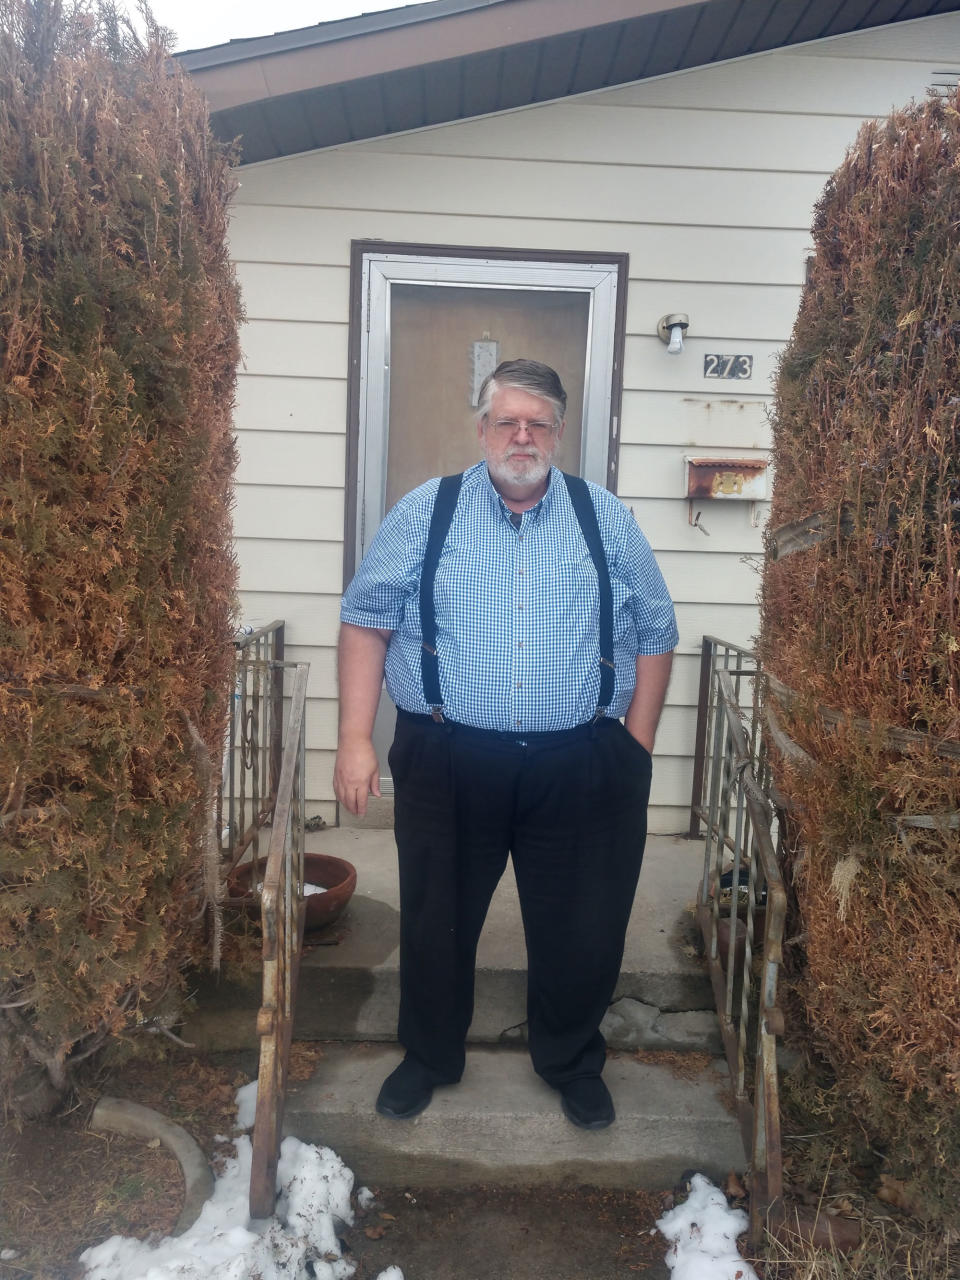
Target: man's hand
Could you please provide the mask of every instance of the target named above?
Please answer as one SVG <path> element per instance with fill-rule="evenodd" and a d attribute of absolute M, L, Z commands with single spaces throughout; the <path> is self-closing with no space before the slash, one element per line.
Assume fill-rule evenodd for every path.
<path fill-rule="evenodd" d="M 633 699 L 625 717 L 625 726 L 632 736 L 652 754 L 658 725 L 665 698 L 673 660 L 673 652 L 650 656 L 638 656 L 636 662 L 636 684 Z"/>
<path fill-rule="evenodd" d="M 339 744 L 334 772 L 334 788 L 337 799 L 354 815 L 363 817 L 366 812 L 368 795 L 381 796 L 379 763 L 371 740 L 366 738 Z"/>
<path fill-rule="evenodd" d="M 379 765 L 372 741 L 374 723 L 383 681 L 385 659 L 391 632 L 342 623 L 338 648 L 340 699 L 340 722 L 338 750 L 334 773 L 334 788 L 337 799 L 353 814 L 362 817 L 366 814 L 368 795 L 380 796 Z"/>

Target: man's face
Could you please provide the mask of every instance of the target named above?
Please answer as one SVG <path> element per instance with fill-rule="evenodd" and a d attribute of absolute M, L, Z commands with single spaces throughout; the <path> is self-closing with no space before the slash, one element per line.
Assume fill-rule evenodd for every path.
<path fill-rule="evenodd" d="M 519 388 L 505 387 L 494 393 L 489 413 L 478 425 L 478 433 L 491 477 L 496 485 L 514 489 L 518 487 L 534 489 L 545 481 L 563 432 L 564 422 L 554 427 L 554 408 L 550 402 Z"/>

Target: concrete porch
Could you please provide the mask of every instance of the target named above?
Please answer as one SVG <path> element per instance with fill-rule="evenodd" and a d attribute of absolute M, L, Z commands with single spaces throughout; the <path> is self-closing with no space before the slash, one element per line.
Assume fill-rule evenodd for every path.
<path fill-rule="evenodd" d="M 290 1085 L 285 1116 L 286 1133 L 334 1147 L 362 1180 L 386 1184 L 456 1185 L 578 1182 L 600 1186 L 667 1187 L 691 1166 L 718 1178 L 745 1164 L 738 1125 L 732 1112 L 710 984 L 695 951 L 694 903 L 701 868 L 702 845 L 679 837 L 650 836 L 628 935 L 619 985 L 603 1027 L 612 1054 L 605 1075 L 617 1106 L 618 1122 L 599 1134 L 576 1130 L 561 1114 L 557 1095 L 534 1075 L 524 1048 L 525 954 L 515 885 L 510 868 L 495 895 L 478 953 L 475 1012 L 464 1079 L 459 1086 L 438 1090 L 431 1106 L 412 1122 L 387 1121 L 373 1113 L 379 1083 L 401 1056 L 394 1041 L 398 995 L 398 889 L 392 832 L 345 826 L 308 836 L 308 850 L 347 858 L 358 870 L 357 891 L 341 920 L 322 934 L 307 937 L 300 975 L 294 1038 L 328 1042 L 313 1079 Z M 249 981 L 212 984 L 198 994 L 198 1006 L 182 1032 L 188 1041 L 209 1049 L 254 1046 L 259 978 L 253 974 Z"/>

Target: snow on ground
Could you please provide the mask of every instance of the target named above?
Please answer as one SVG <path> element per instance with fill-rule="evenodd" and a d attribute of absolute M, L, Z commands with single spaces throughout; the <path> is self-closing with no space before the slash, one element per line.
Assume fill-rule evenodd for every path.
<path fill-rule="evenodd" d="M 356 1266 L 341 1256 L 337 1223 L 352 1224 L 351 1192 L 354 1176 L 332 1149 L 308 1145 L 288 1136 L 282 1143 L 278 1168 L 279 1191 L 275 1216 L 267 1221 L 250 1220 L 248 1206 L 252 1145 L 248 1135 L 235 1138 L 236 1156 L 228 1158 L 196 1223 L 182 1235 L 150 1243 L 115 1236 L 80 1255 L 87 1280 L 277 1280 L 349 1280 Z M 736 1240 L 748 1227 L 745 1213 L 730 1209 L 722 1192 L 697 1173 L 688 1199 L 658 1220 L 656 1226 L 670 1243 L 666 1260 L 674 1280 L 758 1280 L 755 1272 L 737 1252 Z M 254 1082 L 237 1091 L 238 1129 L 250 1129 L 255 1116 L 256 1086 Z M 376 1280 L 405 1280 L 400 1267 L 390 1265 Z M 373 1203 L 373 1193 L 363 1186 L 356 1197 L 362 1209 Z"/>
<path fill-rule="evenodd" d="M 356 1266 L 341 1256 L 336 1222 L 353 1223 L 350 1199 L 354 1175 L 331 1149 L 303 1143 L 293 1138 L 283 1139 L 278 1166 L 279 1192 L 275 1217 L 265 1221 L 250 1220 L 248 1206 L 252 1145 L 248 1135 L 236 1138 L 236 1156 L 227 1160 L 196 1223 L 182 1235 L 152 1244 L 116 1236 L 80 1255 L 87 1280 L 248 1280 L 255 1276 L 262 1280 L 348 1280 Z M 254 1121 L 256 1082 L 238 1091 L 238 1128 L 249 1128 Z M 404 1280 L 399 1267 L 389 1267 L 377 1280 Z"/>
<path fill-rule="evenodd" d="M 671 1243 L 666 1258 L 673 1280 L 757 1280 L 756 1272 L 738 1253 L 736 1241 L 748 1228 L 747 1215 L 741 1211 L 730 1209 L 723 1193 L 701 1174 L 692 1177 L 690 1197 L 657 1221 L 656 1226 Z"/>
<path fill-rule="evenodd" d="M 236 1097 L 238 1111 L 236 1126 L 238 1130 L 251 1130 L 255 1122 L 256 1103 L 258 1082 L 254 1080 L 237 1090 Z"/>

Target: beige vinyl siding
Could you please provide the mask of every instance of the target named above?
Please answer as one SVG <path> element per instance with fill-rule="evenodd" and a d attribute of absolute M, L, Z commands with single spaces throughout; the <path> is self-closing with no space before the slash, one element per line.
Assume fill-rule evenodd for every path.
<path fill-rule="evenodd" d="M 237 477 L 241 497 L 245 486 L 278 486 L 301 489 L 306 485 L 316 488 L 333 488 L 342 491 L 345 481 L 345 438 L 343 434 L 321 434 L 306 430 L 298 432 L 286 430 L 246 429 L 243 434 Z M 277 501 L 286 502 L 286 495 L 273 495 Z"/>
<path fill-rule="evenodd" d="M 238 431 L 267 431 L 274 430 L 344 434 L 346 410 L 346 380 L 342 373 L 335 378 L 325 379 L 317 375 L 286 377 L 273 373 L 261 376 L 242 365 L 238 387 L 234 421 Z"/>
<path fill-rule="evenodd" d="M 279 204 L 237 205 L 231 221 L 231 241 L 234 257 L 264 262 L 320 264 L 333 254 L 332 244 L 349 246 L 351 239 L 388 239 L 421 243 L 531 247 L 531 238 L 537 250 L 563 250 L 579 244 L 599 253 L 629 253 L 632 263 L 645 263 L 650 276 L 638 275 L 636 279 L 765 285 L 774 284 L 799 285 L 810 238 L 808 227 L 790 228 L 711 226 L 705 235 L 702 226 L 648 225 L 630 222 L 630 210 L 624 207 L 619 218 L 611 218 L 612 209 L 596 207 L 605 216 L 596 222 L 565 217 L 562 199 L 553 218 L 533 219 L 495 215 L 464 214 L 452 217 L 435 213 L 432 208 L 419 212 L 367 209 L 315 209 Z M 329 152 L 256 166 L 266 168 L 319 163 Z M 432 197 L 430 191 L 422 193 L 425 204 Z M 242 199 L 252 193 L 240 191 Z"/>
<path fill-rule="evenodd" d="M 749 645 L 756 631 L 762 530 L 750 524 L 748 503 L 700 503 L 702 531 L 691 526 L 683 490 L 683 455 L 763 457 L 770 441 L 766 410 L 779 350 L 792 329 L 810 238 L 812 205 L 863 120 L 923 94 L 934 69 L 960 64 L 960 17 L 945 15 L 536 107 L 244 168 L 230 234 L 247 308 L 236 419 L 240 448 L 237 530 L 245 620 L 287 619 L 288 654 L 311 663 L 307 729 L 309 810 L 333 820 L 332 764 L 336 738 L 335 639 L 342 570 L 350 244 L 354 239 L 630 254 L 618 491 L 649 536 L 677 604 L 680 644 L 657 750 L 650 830 L 684 831 L 688 820 L 701 638 L 706 632 Z M 741 384 L 703 379 L 703 355 L 712 351 L 753 354 L 754 378 Z M 671 358 L 654 334 L 657 319 L 671 310 L 690 313 L 684 355 Z"/>
<path fill-rule="evenodd" d="M 332 593 L 324 595 L 306 592 L 258 591 L 250 589 L 243 589 L 242 601 L 246 615 L 264 624 L 276 619 L 285 620 L 289 635 L 307 637 L 316 645 L 326 650 L 332 650 L 336 643 L 339 624 L 340 590 L 339 583 Z"/>
<path fill-rule="evenodd" d="M 568 219 L 589 222 L 600 212 L 629 209 L 632 217 L 649 224 L 669 224 L 681 217 L 688 226 L 804 228 L 804 219 L 832 165 L 817 173 L 726 169 L 713 165 L 713 157 L 702 153 L 700 166 L 676 167 L 535 160 L 536 140 L 530 141 L 528 158 L 493 159 L 430 154 L 394 153 L 389 138 L 297 159 L 264 163 L 245 182 L 246 198 L 266 203 L 273 185 L 268 173 L 287 166 L 282 194 L 285 205 L 304 208 L 361 209 L 375 190 L 398 212 L 416 213 L 427 197 L 433 215 L 472 216 L 499 192 L 509 190 L 512 211 L 526 221 Z M 537 118 L 538 130 L 545 126 L 542 117 L 559 108 L 548 106 L 517 111 L 515 120 L 521 128 L 528 117 Z M 623 125 L 644 129 L 644 122 L 624 120 Z M 637 148 L 644 146 L 642 134 L 632 141 Z M 446 132 L 471 125 L 443 126 Z M 429 139 L 429 131 L 414 136 Z M 693 114 L 684 124 L 695 124 Z"/>

